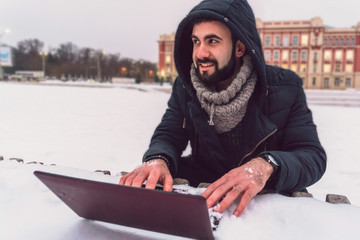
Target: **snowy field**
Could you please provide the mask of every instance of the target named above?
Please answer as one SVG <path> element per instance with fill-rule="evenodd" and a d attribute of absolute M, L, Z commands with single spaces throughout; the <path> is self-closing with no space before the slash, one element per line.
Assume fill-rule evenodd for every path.
<path fill-rule="evenodd" d="M 61 86 L 57 84 L 35 85 L 8 83 L 0 83 L 0 155 L 4 157 L 0 164 L 0 239 L 66 239 L 169 239 L 169 236 L 110 224 L 83 220 L 76 215 L 59 200 L 39 181 L 33 175 L 34 170 L 47 171 L 113 183 L 117 183 L 119 179 L 118 172 L 129 171 L 140 164 L 142 156 L 148 145 L 153 131 L 165 110 L 169 94 L 170 86 L 120 85 L 115 87 L 107 85 L 89 87 Z M 322 179 L 308 189 L 314 195 L 314 199 L 304 198 L 290 198 L 274 194 L 255 197 L 240 218 L 235 219 L 230 216 L 231 211 L 225 212 L 218 229 L 214 234 L 217 239 L 313 239 L 359 239 L 358 232 L 360 225 L 360 156 L 357 150 L 360 145 L 360 108 L 353 107 L 329 106 L 335 100 L 331 96 L 335 93 L 330 91 L 309 92 L 312 98 L 319 100 L 321 95 L 321 105 L 310 105 L 321 141 L 327 152 L 328 158 L 327 171 Z M 334 205 L 324 202 L 326 193 L 342 194 L 348 197 L 352 205 Z M 110 170 L 112 175 L 106 176 L 100 173 L 94 173 L 95 170 Z M 8 160 L 12 158 L 20 158 L 24 160 L 24 164 Z M 45 164 L 26 164 L 33 161 Z M 357 96 L 358 92 L 351 92 Z"/>

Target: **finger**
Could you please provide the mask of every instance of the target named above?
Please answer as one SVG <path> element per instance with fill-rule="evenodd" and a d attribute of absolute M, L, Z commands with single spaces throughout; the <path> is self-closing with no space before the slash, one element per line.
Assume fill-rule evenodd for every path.
<path fill-rule="evenodd" d="M 152 170 L 154 171 L 151 171 L 147 180 L 145 188 L 150 189 L 155 189 L 157 183 L 159 179 L 160 175 L 158 171 Z"/>
<path fill-rule="evenodd" d="M 223 177 L 219 179 L 206 188 L 206 189 L 201 195 L 205 198 L 207 199 L 218 187 L 222 185 L 226 182 L 223 178 Z"/>
<path fill-rule="evenodd" d="M 134 187 L 142 187 L 143 184 L 147 177 L 148 177 L 149 173 L 145 171 L 140 171 L 133 180 L 132 185 Z"/>
<path fill-rule="evenodd" d="M 165 177 L 165 179 L 163 185 L 163 190 L 166 191 L 171 192 L 172 190 L 173 179 L 171 175 L 169 174 L 168 173 Z"/>
<path fill-rule="evenodd" d="M 207 198 L 207 202 L 208 208 L 211 208 L 215 203 L 221 199 L 221 197 L 225 196 L 228 191 L 232 188 L 231 183 L 227 182 L 229 183 L 225 183 L 216 188 L 215 191 L 213 191 L 211 195 Z"/>
<path fill-rule="evenodd" d="M 138 171 L 138 169 L 134 169 L 136 170 L 131 171 L 133 172 L 127 173 L 120 178 L 119 184 L 124 185 L 125 185 L 126 180 L 130 177 L 128 176 L 131 176 L 135 174 L 135 176 Z"/>
<path fill-rule="evenodd" d="M 133 179 L 135 178 L 137 174 L 131 173 L 129 174 L 131 175 L 127 176 L 127 177 L 124 184 L 126 186 L 132 186 Z"/>
<path fill-rule="evenodd" d="M 239 217 L 243 212 L 252 198 L 253 198 L 253 194 L 249 191 L 247 189 L 247 192 L 246 190 L 241 198 L 241 200 L 237 207 L 233 213 L 236 217 Z"/>
<path fill-rule="evenodd" d="M 218 204 L 216 206 L 214 209 L 215 212 L 219 212 L 221 213 L 225 211 L 241 194 L 243 191 L 243 187 L 242 187 L 238 185 L 236 186 L 235 186 L 228 192 L 223 200 Z"/>
<path fill-rule="evenodd" d="M 126 179 L 128 174 L 124 175 L 120 178 L 119 183 L 120 185 L 124 185 Z"/>

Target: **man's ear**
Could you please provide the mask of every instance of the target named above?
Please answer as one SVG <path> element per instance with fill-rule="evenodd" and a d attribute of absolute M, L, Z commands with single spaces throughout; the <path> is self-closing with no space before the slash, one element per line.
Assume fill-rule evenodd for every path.
<path fill-rule="evenodd" d="M 243 43 L 239 40 L 237 40 L 236 45 L 236 54 L 235 52 L 236 57 L 240 58 L 241 57 L 245 54 L 246 49 Z"/>

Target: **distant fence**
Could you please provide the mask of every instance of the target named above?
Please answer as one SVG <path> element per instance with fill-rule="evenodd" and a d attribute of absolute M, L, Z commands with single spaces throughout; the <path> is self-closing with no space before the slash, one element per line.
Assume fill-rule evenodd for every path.
<path fill-rule="evenodd" d="M 313 105 L 320 105 L 335 106 L 356 107 L 360 107 L 360 90 L 350 89 L 348 90 L 305 90 L 306 95 L 308 104 Z"/>
<path fill-rule="evenodd" d="M 111 82 L 114 83 L 135 83 L 135 79 L 133 78 L 112 78 Z"/>

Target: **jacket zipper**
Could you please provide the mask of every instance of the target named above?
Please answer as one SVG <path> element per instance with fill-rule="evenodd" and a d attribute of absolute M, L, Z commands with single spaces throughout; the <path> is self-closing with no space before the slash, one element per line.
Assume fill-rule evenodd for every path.
<path fill-rule="evenodd" d="M 240 167 L 242 162 L 243 162 L 244 159 L 250 155 L 257 149 L 259 145 L 263 143 L 265 141 L 271 136 L 275 133 L 276 133 L 277 129 L 274 130 L 274 131 L 269 134 L 264 138 L 254 147 L 252 151 L 247 154 L 243 157 L 238 165 L 238 167 Z"/>

